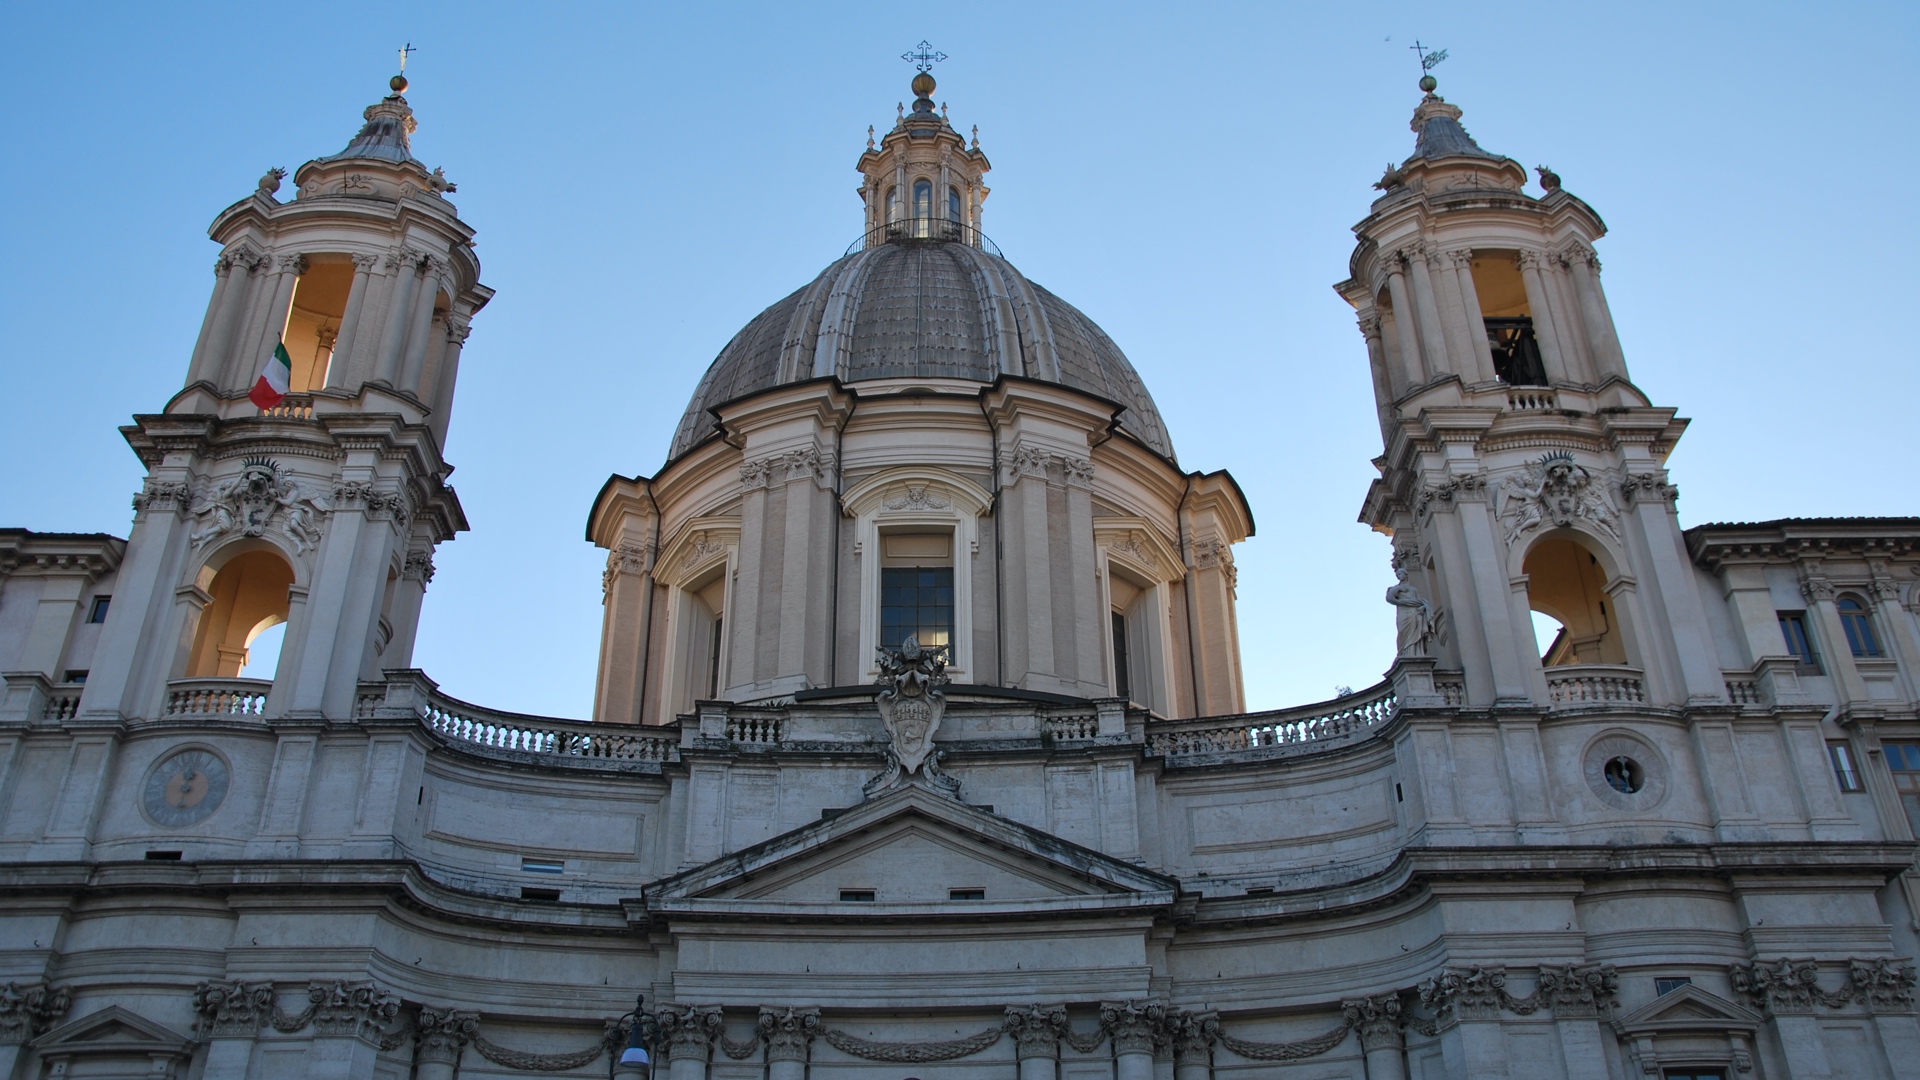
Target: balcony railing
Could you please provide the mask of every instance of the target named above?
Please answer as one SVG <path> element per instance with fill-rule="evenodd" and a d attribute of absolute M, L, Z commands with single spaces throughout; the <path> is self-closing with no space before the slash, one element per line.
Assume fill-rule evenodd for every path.
<path fill-rule="evenodd" d="M 164 715 L 169 718 L 261 717 L 267 696 L 272 686 L 272 681 L 234 678 L 194 678 L 169 681 Z"/>
<path fill-rule="evenodd" d="M 356 707 L 362 718 L 412 714 L 430 731 L 450 742 L 476 748 L 530 755 L 559 763 L 592 761 L 661 763 L 678 759 L 679 729 L 600 724 L 492 710 L 441 694 L 431 680 L 417 672 L 392 672 L 384 685 L 364 684 Z"/>
<path fill-rule="evenodd" d="M 1181 721 L 1153 722 L 1147 729 L 1146 753 L 1176 762 L 1182 759 L 1225 754 L 1241 755 L 1251 751 L 1269 751 L 1252 756 L 1265 757 L 1310 752 L 1363 738 L 1396 715 L 1397 701 L 1390 682 L 1383 682 L 1365 690 L 1328 701 L 1278 711 Z"/>
<path fill-rule="evenodd" d="M 890 243 L 933 242 L 956 242 L 977 248 L 996 257 L 1005 258 L 998 246 L 976 228 L 966 223 L 930 218 L 909 218 L 883 224 L 869 229 L 846 249 L 844 255 L 851 255 L 861 250 Z"/>
<path fill-rule="evenodd" d="M 1545 672 L 1550 698 L 1554 708 L 1566 709 L 1625 704 L 1644 704 L 1646 699 L 1640 668 L 1613 665 L 1567 665 L 1547 668 Z"/>

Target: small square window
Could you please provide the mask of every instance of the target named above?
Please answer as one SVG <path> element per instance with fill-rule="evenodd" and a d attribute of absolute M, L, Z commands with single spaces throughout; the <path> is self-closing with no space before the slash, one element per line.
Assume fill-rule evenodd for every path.
<path fill-rule="evenodd" d="M 984 888 L 951 888 L 949 892 L 949 899 L 956 901 L 978 901 L 986 899 Z"/>
<path fill-rule="evenodd" d="M 93 597 L 87 622 L 91 624 L 97 624 L 104 623 L 110 606 L 111 596 L 102 595 Z"/>
<path fill-rule="evenodd" d="M 1656 987 L 1656 996 L 1663 996 L 1692 983 L 1690 977 L 1657 977 L 1655 981 Z"/>
<path fill-rule="evenodd" d="M 184 853 L 178 850 L 147 850 L 144 858 L 149 861 L 181 861 Z"/>
<path fill-rule="evenodd" d="M 1828 743 L 1829 754 L 1840 789 L 1844 792 L 1858 792 L 1863 790 L 1860 776 L 1854 764 L 1849 745 L 1842 741 L 1833 741 Z"/>
<path fill-rule="evenodd" d="M 63 683 L 77 685 L 85 685 L 89 675 L 89 669 L 69 669 L 63 673 Z"/>
<path fill-rule="evenodd" d="M 876 890 L 868 889 L 842 889 L 839 893 L 840 902 L 876 902 Z"/>
<path fill-rule="evenodd" d="M 564 862 L 559 860 L 543 859 L 528 857 L 522 857 L 522 872 L 556 875 L 564 873 Z"/>
<path fill-rule="evenodd" d="M 523 887 L 520 891 L 522 900 L 557 902 L 561 899 L 561 890 L 549 888 Z"/>

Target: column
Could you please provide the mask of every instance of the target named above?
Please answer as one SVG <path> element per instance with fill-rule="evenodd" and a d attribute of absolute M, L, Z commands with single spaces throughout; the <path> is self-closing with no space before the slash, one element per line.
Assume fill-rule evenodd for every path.
<path fill-rule="evenodd" d="M 1391 252 L 1386 256 L 1387 282 L 1393 312 L 1399 367 L 1401 394 L 1427 381 L 1421 358 L 1416 314 L 1406 281 L 1404 257 L 1398 252 Z"/>
<path fill-rule="evenodd" d="M 1435 376 L 1458 371 L 1454 359 L 1448 350 L 1445 331 L 1441 320 L 1426 256 L 1426 246 L 1422 243 L 1406 251 L 1406 259 L 1410 274 L 1424 353 L 1428 357 L 1430 373 Z"/>
<path fill-rule="evenodd" d="M 471 332 L 471 325 L 465 317 L 450 314 L 446 321 L 446 336 L 432 394 L 427 403 L 432 411 L 428 423 L 437 440 L 444 445 L 450 425 L 450 416 L 456 390 L 458 369 L 465 343 Z"/>
<path fill-rule="evenodd" d="M 1192 1011 L 1180 1009 L 1169 1011 L 1167 1025 L 1174 1052 L 1174 1080 L 1209 1080 L 1211 1073 L 1211 1046 L 1218 1034 L 1217 1014 L 1212 1011 Z"/>
<path fill-rule="evenodd" d="M 411 324 L 408 328 L 407 342 L 396 388 L 411 393 L 425 401 L 429 398 L 429 388 L 421 385 L 425 367 L 426 354 L 431 335 L 439 284 L 438 273 L 445 265 L 444 260 L 429 256 L 421 260 L 420 283 L 417 287 Z"/>
<path fill-rule="evenodd" d="M 326 535 L 317 555 L 300 620 L 291 618 L 267 711 L 272 715 L 343 718 L 352 715 L 353 698 L 380 608 L 395 530 L 391 517 L 405 513 L 405 495 L 375 489 L 365 469 L 348 466 L 347 475 L 354 478 L 337 486 Z"/>
<path fill-rule="evenodd" d="M 1712 639 L 1692 560 L 1686 552 L 1672 502 L 1678 493 L 1670 487 L 1662 490 L 1629 489 L 1628 498 L 1632 508 L 1624 515 L 1623 532 L 1628 521 L 1634 535 L 1627 537 L 1630 557 L 1637 547 L 1644 557 L 1632 560 L 1639 587 L 1647 591 L 1653 624 L 1642 649 L 1661 643 L 1677 663 L 1681 686 L 1675 688 L 1689 701 L 1718 704 L 1726 700 L 1724 675 Z M 1660 704 L 1681 704 L 1670 700 Z"/>
<path fill-rule="evenodd" d="M 315 1031 L 307 1057 L 308 1080 L 353 1080 L 374 1075 L 381 1039 L 397 1025 L 401 999 L 370 982 L 352 983 L 337 981 L 311 984 L 308 997 L 314 1008 L 312 1021 Z"/>
<path fill-rule="evenodd" d="M 1368 1080 L 1407 1080 L 1404 1053 L 1404 1036 L 1402 1030 L 1402 1003 L 1397 995 L 1389 994 L 1343 1002 L 1346 1018 L 1354 1027 L 1362 1045 Z"/>
<path fill-rule="evenodd" d="M 360 253 L 352 255 L 355 269 L 347 305 L 343 314 L 326 381 L 327 387 L 341 389 L 352 388 L 364 379 L 365 364 L 356 360 L 355 351 L 365 319 L 367 297 L 374 269 L 380 256 Z"/>
<path fill-rule="evenodd" d="M 240 358 L 242 366 L 238 374 L 241 381 L 235 385 L 249 388 L 259 373 L 260 366 L 281 341 L 298 278 L 306 272 L 307 264 L 304 255 L 295 254 L 278 256 L 278 273 L 273 287 L 271 303 L 266 310 L 264 323 L 257 338 L 253 339 L 251 350 Z"/>
<path fill-rule="evenodd" d="M 1478 316 L 1477 304 L 1470 314 L 1460 283 L 1458 268 L 1459 252 L 1443 252 L 1437 249 L 1429 249 L 1426 254 L 1429 275 L 1435 287 L 1449 354 L 1453 359 L 1454 367 L 1464 383 L 1471 384 L 1492 379 L 1492 364 L 1480 365 L 1478 351 L 1474 349 L 1472 327 Z M 1484 333 L 1477 335 L 1484 342 Z"/>
<path fill-rule="evenodd" d="M 208 1041 L 208 1050 L 202 1080 L 245 1080 L 249 1076 L 255 1037 L 274 1009 L 274 992 L 271 983 L 257 983 L 208 981 L 200 983 L 194 991 L 193 1004 L 197 1018 L 194 1031 Z"/>
<path fill-rule="evenodd" d="M 259 372 L 260 357 L 254 354 L 254 347 L 269 319 L 267 312 L 272 308 L 275 283 L 266 279 L 274 261 L 270 255 L 255 255 L 251 261 L 246 292 L 245 310 L 237 314 L 234 335 L 230 346 L 221 361 L 219 385 L 222 390 L 247 389 Z"/>
<path fill-rule="evenodd" d="M 1521 251 L 1517 258 L 1536 336 L 1550 380 L 1574 380 L 1572 361 L 1562 343 L 1562 326 L 1556 317 L 1542 272 L 1545 256 L 1538 251 Z"/>
<path fill-rule="evenodd" d="M 1488 338 L 1484 326 L 1484 315 L 1472 274 L 1472 250 L 1458 249 L 1447 253 L 1461 294 L 1462 310 L 1465 317 L 1469 343 L 1481 380 L 1494 380 L 1496 376 Z"/>
<path fill-rule="evenodd" d="M 375 676 L 378 668 L 411 668 L 411 652 L 414 645 L 425 591 L 435 572 L 431 548 L 410 550 L 404 558 L 401 573 L 387 618 L 391 628 L 391 636 L 385 649 L 378 659 Z"/>
<path fill-rule="evenodd" d="M 1765 575 L 1764 564 L 1723 564 L 1720 568 L 1724 594 L 1738 621 L 1746 645 L 1749 662 L 1756 662 L 1765 657 L 1789 656 Z"/>
<path fill-rule="evenodd" d="M 1816 647 L 1827 674 L 1835 680 L 1841 703 L 1864 702 L 1868 697 L 1863 681 L 1859 675 L 1835 603 L 1837 589 L 1830 580 L 1819 573 L 1819 567 L 1815 564 L 1804 570 L 1800 588 L 1808 606 L 1807 615 L 1818 636 Z"/>
<path fill-rule="evenodd" d="M 1370 373 L 1376 398 L 1376 413 L 1381 426 L 1383 439 L 1389 439 L 1392 427 L 1394 391 L 1387 361 L 1382 332 L 1382 319 L 1370 309 L 1359 317 L 1358 323 L 1366 343 Z"/>
<path fill-rule="evenodd" d="M 1595 373 L 1599 381 L 1611 377 L 1626 378 L 1626 370 L 1620 344 L 1598 280 L 1600 263 L 1592 249 L 1582 244 L 1568 250 L 1565 255 L 1567 266 L 1571 272 L 1594 363 Z"/>
<path fill-rule="evenodd" d="M 231 281 L 232 259 L 222 255 L 215 263 L 216 286 L 203 319 L 203 324 L 192 352 L 186 384 L 190 385 L 207 377 L 206 371 L 208 364 L 210 338 L 214 338 L 217 327 L 226 316 L 225 301 Z"/>
<path fill-rule="evenodd" d="M 415 1064 L 414 1080 L 454 1080 L 465 1046 L 477 1030 L 478 1013 L 423 1006 L 418 1013 L 415 1034 Z"/>
<path fill-rule="evenodd" d="M 646 678 L 655 579 L 652 574 L 654 547 L 651 520 L 641 523 L 642 534 L 620 540 L 608 553 L 604 582 L 603 643 L 594 717 L 598 722 L 636 724 L 643 722 L 642 693 Z"/>
<path fill-rule="evenodd" d="M 230 363 L 235 337 L 246 316 L 249 303 L 253 270 L 258 263 L 257 257 L 244 250 L 223 256 L 217 265 L 225 267 L 226 285 L 217 291 L 215 301 L 220 307 L 214 314 L 213 327 L 197 369 L 197 378 L 214 383 L 217 389 L 224 389 L 225 374 Z M 240 272 L 237 277 L 234 272 L 237 268 Z"/>
<path fill-rule="evenodd" d="M 1064 1006 L 1025 1005 L 1007 1007 L 1005 1014 L 1005 1029 L 1015 1042 L 1019 1080 L 1055 1080 L 1057 1072 L 1058 1041 L 1067 1024 Z"/>
<path fill-rule="evenodd" d="M 1154 1046 L 1164 1030 L 1166 1011 L 1164 1004 L 1156 1000 L 1103 1003 L 1101 1007 L 1101 1024 L 1108 1034 L 1114 1048 L 1116 1080 L 1154 1080 Z M 1023 1071 L 1021 1080 L 1028 1080 Z"/>
<path fill-rule="evenodd" d="M 819 1011 L 815 1009 L 761 1007 L 757 1027 L 764 1045 L 767 1065 L 767 1080 L 806 1080 L 811 1043 L 820 1028 Z"/>
<path fill-rule="evenodd" d="M 373 360 L 371 381 L 381 381 L 390 386 L 396 386 L 406 345 L 414 294 L 424 268 L 423 256 L 417 252 L 405 249 L 387 256 L 386 264 L 394 278 L 381 341 Z"/>
<path fill-rule="evenodd" d="M 724 1019 L 718 1006 L 699 1007 L 663 1003 L 657 1014 L 668 1050 L 668 1080 L 705 1080 L 713 1041 L 721 1034 Z"/>

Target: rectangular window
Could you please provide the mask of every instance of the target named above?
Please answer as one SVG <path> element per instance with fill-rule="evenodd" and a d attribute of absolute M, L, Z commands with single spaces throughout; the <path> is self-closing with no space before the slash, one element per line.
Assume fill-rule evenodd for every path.
<path fill-rule="evenodd" d="M 717 699 L 720 688 L 720 663 L 723 635 L 724 619 L 716 616 L 713 621 L 709 646 L 709 660 L 707 677 L 708 699 Z"/>
<path fill-rule="evenodd" d="M 522 887 L 520 891 L 521 899 L 526 900 L 550 902 L 558 902 L 562 896 L 561 890 L 549 888 Z"/>
<path fill-rule="evenodd" d="M 1655 981 L 1656 985 L 1656 996 L 1663 996 L 1690 984 L 1692 980 L 1688 977 L 1657 977 Z"/>
<path fill-rule="evenodd" d="M 94 596 L 89 612 L 87 622 L 93 624 L 103 624 L 110 606 L 111 596 Z"/>
<path fill-rule="evenodd" d="M 986 899 L 984 888 L 954 888 L 949 890 L 949 899 L 956 901 L 978 901 Z"/>
<path fill-rule="evenodd" d="M 897 649 L 908 636 L 913 636 L 924 649 L 950 646 L 954 615 L 953 568 L 947 567 L 886 567 L 881 570 L 881 610 L 880 643 L 882 647 Z"/>
<path fill-rule="evenodd" d="M 1861 780 L 1854 763 L 1849 745 L 1843 741 L 1830 741 L 1828 745 L 1830 757 L 1840 789 L 1844 792 L 1858 792 L 1863 790 Z"/>
<path fill-rule="evenodd" d="M 1130 663 L 1128 651 L 1127 620 L 1123 614 L 1117 611 L 1111 613 L 1111 630 L 1114 670 L 1114 692 L 1117 697 L 1126 698 L 1131 697 Z"/>
<path fill-rule="evenodd" d="M 1665 1070 L 1663 1074 L 1665 1080 L 1725 1080 L 1726 1074 L 1724 1070 L 1718 1069 L 1708 1069 L 1686 1068 L 1679 1070 Z"/>
<path fill-rule="evenodd" d="M 528 857 L 523 857 L 522 864 L 522 872 L 558 875 L 564 873 L 564 862 L 559 860 L 539 859 Z"/>
<path fill-rule="evenodd" d="M 1884 742 L 1882 746 L 1896 791 L 1916 832 L 1920 832 L 1920 742 Z"/>
<path fill-rule="evenodd" d="M 70 669 L 64 672 L 63 681 L 68 684 L 75 685 L 84 685 L 87 681 L 89 674 L 89 669 Z"/>
<path fill-rule="evenodd" d="M 1801 672 L 1809 674 L 1820 674 L 1821 670 L 1808 633 L 1805 612 L 1801 611 L 1782 611 L 1777 613 L 1779 623 L 1788 651 L 1797 660 Z"/>
<path fill-rule="evenodd" d="M 868 889 L 841 889 L 839 893 L 839 901 L 844 902 L 876 902 L 876 890 Z"/>

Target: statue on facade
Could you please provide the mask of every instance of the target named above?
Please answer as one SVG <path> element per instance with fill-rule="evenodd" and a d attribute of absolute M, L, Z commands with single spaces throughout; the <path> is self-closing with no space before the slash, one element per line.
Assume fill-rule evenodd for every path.
<path fill-rule="evenodd" d="M 1394 569 L 1397 582 L 1386 591 L 1385 600 L 1396 607 L 1397 656 L 1430 656 L 1428 644 L 1433 634 L 1435 619 L 1433 605 L 1420 595 L 1416 587 L 1408 581 L 1409 571 L 1403 560 L 1396 559 Z"/>
<path fill-rule="evenodd" d="M 867 784 L 867 794 L 891 788 L 918 773 L 936 787 L 951 794 L 957 792 L 958 781 L 938 770 L 934 739 L 944 713 L 948 647 L 927 648 L 920 645 L 915 635 L 909 635 L 898 649 L 882 647 L 877 650 L 880 691 L 875 701 L 891 740 L 888 750 L 888 771 Z"/>

